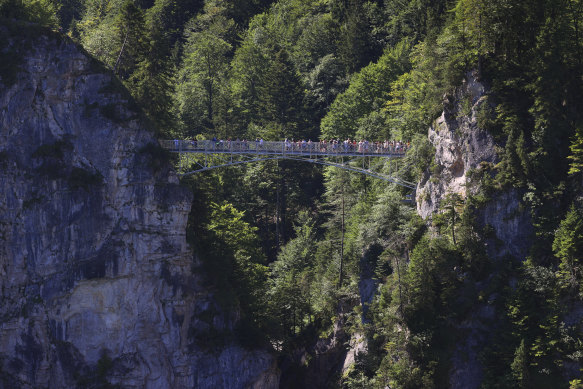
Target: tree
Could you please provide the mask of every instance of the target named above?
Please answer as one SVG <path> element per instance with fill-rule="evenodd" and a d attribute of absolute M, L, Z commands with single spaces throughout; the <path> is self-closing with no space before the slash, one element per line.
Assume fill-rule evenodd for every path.
<path fill-rule="evenodd" d="M 314 13 L 309 12 L 297 21 L 297 28 L 299 31 L 299 36 L 291 49 L 290 56 L 292 60 L 301 74 L 306 74 L 311 71 L 322 58 L 328 56 L 335 56 L 336 48 L 336 38 L 338 34 L 338 28 L 330 13 Z"/>
<path fill-rule="evenodd" d="M 582 281 L 583 275 L 581 265 L 583 262 L 583 213 L 579 207 L 574 204 L 561 222 L 559 227 L 556 232 L 552 247 L 555 254 L 561 261 L 559 267 L 561 276 L 566 282 L 566 284 L 577 289 L 583 293 L 583 286 Z"/>
<path fill-rule="evenodd" d="M 112 70 L 120 53 L 120 49 L 123 43 L 123 36 L 120 38 L 120 29 L 115 26 L 116 17 L 119 13 L 123 5 L 127 3 L 125 0 L 89 0 L 85 2 L 83 18 L 75 25 L 84 48 L 90 53 L 103 62 Z"/>
<path fill-rule="evenodd" d="M 57 16 L 57 13 L 60 7 L 58 2 L 56 3 L 50 0 L 2 0 L 0 3 L 0 16 L 3 17 L 36 23 L 45 26 L 57 28 L 59 20 Z"/>
<path fill-rule="evenodd" d="M 349 74 L 359 70 L 371 61 L 375 59 L 375 42 L 371 38 L 371 24 L 367 17 L 366 8 L 371 6 L 371 2 L 362 2 L 354 0 L 346 1 L 332 1 L 333 12 L 340 22 L 339 31 L 339 37 L 337 42 L 338 50 L 338 55 Z"/>
<path fill-rule="evenodd" d="M 132 0 L 126 0 L 122 6 L 114 21 L 114 27 L 118 33 L 117 41 L 121 42 L 121 46 L 114 65 L 113 70 L 122 80 L 126 80 L 135 71 L 138 64 L 143 61 L 147 53 L 146 34 L 144 18 L 144 14 L 142 10 L 136 6 Z"/>
<path fill-rule="evenodd" d="M 237 210 L 230 202 L 210 203 L 211 210 L 209 220 L 206 226 L 209 236 L 208 242 L 212 251 L 204 254 L 213 257 L 208 260 L 219 261 L 208 266 L 213 266 L 213 272 L 220 280 L 223 287 L 234 287 L 238 301 L 246 313 L 254 317 L 262 316 L 264 291 L 267 269 L 264 264 L 265 258 L 258 243 L 257 228 L 251 226 L 243 220 L 244 212 Z"/>
<path fill-rule="evenodd" d="M 321 122 L 321 132 L 325 138 L 339 138 L 354 137 L 357 126 L 357 121 L 373 111 L 381 108 L 389 98 L 390 88 L 391 83 L 399 76 L 408 70 L 409 64 L 408 58 L 410 47 L 408 42 L 402 42 L 395 47 L 387 49 L 378 62 L 369 65 L 353 76 L 346 91 L 338 95 L 332 104 L 328 113 Z"/>
<path fill-rule="evenodd" d="M 515 357 L 511 365 L 513 375 L 518 382 L 520 388 L 529 388 L 529 379 L 528 368 L 529 364 L 528 359 L 528 351 L 525 345 L 524 339 L 522 339 L 520 344 L 515 353 Z"/>
<path fill-rule="evenodd" d="M 342 92 L 346 87 L 347 81 L 344 77 L 344 73 L 340 62 L 332 53 L 320 58 L 317 64 L 308 75 L 309 95 L 313 99 L 313 103 L 324 112 L 329 109 L 330 105 L 338 94 Z"/>
<path fill-rule="evenodd" d="M 441 207 L 444 211 L 444 215 L 446 218 L 448 226 L 451 230 L 452 241 L 455 246 L 456 244 L 456 237 L 455 235 L 456 223 L 459 218 L 460 206 L 463 205 L 463 200 L 461 196 L 457 193 L 451 193 L 446 196 L 441 205 Z"/>
<path fill-rule="evenodd" d="M 571 161 L 570 169 L 569 170 L 569 174 L 575 174 L 583 172 L 583 127 L 577 129 L 572 139 L 570 147 L 571 153 L 568 157 Z"/>
<path fill-rule="evenodd" d="M 217 121 L 216 115 L 222 95 L 229 94 L 229 90 L 224 84 L 228 76 L 228 56 L 232 49 L 231 44 L 227 42 L 226 37 L 234 27 L 234 22 L 223 15 L 221 9 L 205 7 L 205 12 L 189 22 L 186 28 L 186 42 L 184 50 L 184 57 L 179 74 L 179 88 L 177 89 L 178 111 L 183 130 L 190 135 L 203 132 L 214 134 Z M 224 137 L 230 134 L 218 134 Z"/>
<path fill-rule="evenodd" d="M 148 115 L 157 125 L 160 130 L 167 133 L 174 127 L 174 119 L 172 115 L 172 83 L 173 79 L 172 75 L 173 69 L 167 38 L 155 20 L 149 20 L 149 34 L 148 32 L 149 43 L 146 56 L 138 65 L 128 81 L 129 88 L 133 95 Z"/>
<path fill-rule="evenodd" d="M 258 92 L 259 114 L 261 124 L 266 128 L 264 137 L 271 140 L 280 140 L 284 138 L 315 138 L 315 134 L 311 134 L 304 121 L 304 113 L 303 104 L 304 94 L 299 77 L 285 50 L 281 49 L 276 53 L 263 77 L 261 85 Z"/>
<path fill-rule="evenodd" d="M 247 137 L 246 131 L 249 123 L 258 123 L 260 111 L 259 104 L 259 92 L 263 79 L 265 69 L 269 67 L 269 62 L 268 55 L 261 46 L 257 43 L 257 38 L 253 35 L 260 33 L 250 28 L 245 35 L 241 44 L 235 52 L 230 71 L 231 76 L 230 80 L 232 87 L 235 108 L 238 116 L 235 125 L 237 131 L 237 135 L 242 138 Z M 259 134 L 249 134 L 249 136 L 256 136 Z"/>
<path fill-rule="evenodd" d="M 316 253 L 314 223 L 310 218 L 307 212 L 301 212 L 298 216 L 294 229 L 296 236 L 283 247 L 277 259 L 271 266 L 271 278 L 269 282 L 268 300 L 270 313 L 279 323 L 281 331 L 276 331 L 276 337 L 285 341 L 299 333 L 311 319 L 310 287 L 312 280 L 312 269 Z"/>

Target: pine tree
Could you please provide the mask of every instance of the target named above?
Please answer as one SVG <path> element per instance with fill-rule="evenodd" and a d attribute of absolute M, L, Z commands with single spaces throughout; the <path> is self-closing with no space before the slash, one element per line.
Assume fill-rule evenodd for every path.
<path fill-rule="evenodd" d="M 512 373 L 518 383 L 518 387 L 524 389 L 528 388 L 529 377 L 528 366 L 528 351 L 525 345 L 524 339 L 522 339 L 520 345 L 516 350 L 514 359 L 511 365 Z"/>
<path fill-rule="evenodd" d="M 137 65 L 136 69 L 131 75 L 128 81 L 130 91 L 147 114 L 156 124 L 160 130 L 167 133 L 175 126 L 172 111 L 172 80 L 173 66 L 171 62 L 171 49 L 168 45 L 167 37 L 161 29 L 156 20 L 149 22 L 148 45 L 147 54 Z"/>
<path fill-rule="evenodd" d="M 229 113 L 230 97 L 231 92 L 228 83 L 228 63 L 231 52 L 233 46 L 227 41 L 234 28 L 234 22 L 226 17 L 224 8 L 207 6 L 204 13 L 191 20 L 187 25 L 185 34 L 187 41 L 184 47 L 184 57 L 179 74 L 180 85 L 177 89 L 177 98 L 179 105 L 179 117 L 185 132 L 190 134 L 203 132 L 224 137 L 230 137 L 227 117 Z M 217 133 L 217 128 L 221 123 L 223 131 Z"/>
<path fill-rule="evenodd" d="M 305 138 L 316 135 L 308 132 L 304 122 L 303 101 L 304 95 L 299 77 L 285 50 L 281 49 L 276 53 L 263 79 L 263 83 L 259 89 L 258 98 L 262 123 L 267 130 L 264 136 L 269 139 L 278 140 L 285 138 Z"/>
<path fill-rule="evenodd" d="M 145 40 L 146 36 L 146 32 L 143 11 L 135 5 L 132 0 L 126 0 L 123 4 L 119 13 L 115 19 L 114 26 L 118 35 L 118 39 L 121 44 L 113 70 L 121 79 L 126 80 L 136 69 L 139 63 L 143 61 L 147 53 L 148 48 Z"/>
<path fill-rule="evenodd" d="M 568 157 L 571 161 L 569 172 L 569 174 L 575 174 L 583 172 L 583 128 L 578 128 L 572 140 L 570 147 L 571 153 Z"/>

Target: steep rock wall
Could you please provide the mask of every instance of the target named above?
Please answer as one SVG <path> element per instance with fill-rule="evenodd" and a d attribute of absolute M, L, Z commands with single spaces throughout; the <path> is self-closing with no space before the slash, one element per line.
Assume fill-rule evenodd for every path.
<path fill-rule="evenodd" d="M 186 243 L 185 231 L 192 196 L 179 185 L 177 178 L 128 94 L 110 74 L 68 39 L 48 31 L 26 38 L 16 31 L 23 26 L 0 26 L 2 60 L 16 61 L 19 70 L 10 81 L 5 73 L 0 82 L 0 301 L 0 387 L 38 388 L 77 387 L 90 382 L 118 384 L 130 388 L 244 388 L 277 388 L 279 376 L 273 356 L 266 351 L 247 351 L 234 344 L 208 350 L 196 342 L 209 330 L 230 332 L 234 320 L 217 307 L 196 271 L 199 265 Z"/>
<path fill-rule="evenodd" d="M 488 90 L 477 78 L 476 72 L 468 73 L 462 86 L 457 89 L 453 95 L 445 98 L 443 113 L 429 129 L 428 137 L 435 150 L 433 170 L 425 172 L 416 189 L 417 213 L 425 219 L 431 219 L 433 214 L 437 213 L 442 202 L 448 194 L 456 193 L 464 200 L 468 195 L 478 193 L 481 188 L 481 183 L 472 178 L 472 174 L 488 166 L 494 166 L 501 160 L 497 152 L 499 147 L 487 130 L 480 127 L 478 117 L 485 104 L 489 104 L 487 98 Z M 496 193 L 491 197 L 486 205 L 476 213 L 478 225 L 493 229 L 493 237 L 487 241 L 488 254 L 492 258 L 501 258 L 508 254 L 522 260 L 527 256 L 533 232 L 530 214 L 523 204 L 521 193 L 515 190 L 505 190 Z"/>
<path fill-rule="evenodd" d="M 444 101 L 444 110 L 442 114 L 429 129 L 428 138 L 436 150 L 434 158 L 435 167 L 432 172 L 426 172 L 416 189 L 417 211 L 424 219 L 429 218 L 438 211 L 441 202 L 448 193 L 456 193 L 465 199 L 468 186 L 467 174 L 470 170 L 478 168 L 481 162 L 497 163 L 499 159 L 496 153 L 494 140 L 487 132 L 478 126 L 477 116 L 482 104 L 486 104 L 486 88 L 479 82 L 473 74 L 469 74 L 467 79 L 454 95 L 446 97 Z"/>
<path fill-rule="evenodd" d="M 418 214 L 430 222 L 433 215 L 437 213 L 443 200 L 451 193 L 459 194 L 462 200 L 481 191 L 481 182 L 471 178 L 473 173 L 487 166 L 492 167 L 501 160 L 497 152 L 498 146 L 491 135 L 484 129 L 480 127 L 478 117 L 484 104 L 488 104 L 488 88 L 479 81 L 475 73 L 469 73 L 461 87 L 444 100 L 444 111 L 429 130 L 428 137 L 435 149 L 434 166 L 431 171 L 427 171 L 418 185 L 416 197 Z M 533 228 L 529 210 L 524 206 L 521 194 L 515 190 L 503 190 L 493 194 L 485 205 L 476 211 L 475 217 L 479 228 L 489 228 L 492 232 L 485 240 L 487 253 L 491 260 L 504 260 L 505 256 L 510 255 L 522 260 L 526 257 L 532 240 Z M 478 389 L 481 385 L 483 377 L 483 369 L 478 355 L 487 343 L 496 325 L 496 311 L 493 303 L 497 296 L 493 293 L 485 298 L 486 302 L 477 304 L 470 313 L 457 325 L 458 340 L 451 359 L 450 388 L 461 389 Z"/>

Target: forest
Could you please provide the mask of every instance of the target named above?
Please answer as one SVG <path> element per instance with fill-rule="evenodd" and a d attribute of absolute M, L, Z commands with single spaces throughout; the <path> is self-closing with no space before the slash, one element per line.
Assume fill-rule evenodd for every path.
<path fill-rule="evenodd" d="M 449 388 L 452 354 L 462 334 L 457 330 L 478 305 L 492 305 L 496 311 L 487 343 L 478 357 L 483 369 L 481 388 L 582 388 L 583 323 L 564 319 L 583 304 L 583 0 L 0 0 L 0 20 L 22 20 L 46 26 L 69 36 L 116 75 L 162 139 L 321 139 L 403 140 L 412 143 L 398 174 L 414 183 L 426 172 L 435 171 L 434 152 L 426 133 L 444 109 L 445 102 L 473 71 L 488 88 L 488 105 L 478 116 L 478 124 L 494 137 L 500 162 L 477 171 L 482 190 L 465 198 L 450 196 L 441 203 L 441 211 L 429 221 L 418 216 L 415 206 L 402 201 L 411 191 L 395 184 L 333 168 L 288 161 L 268 161 L 185 176 L 182 181 L 194 194 L 187 235 L 221 307 L 240 312 L 235 337 L 244 347 L 271 347 L 289 367 L 282 375 L 281 387 L 298 387 L 310 367 L 294 361 L 294 355 L 342 327 L 349 337 L 362 336 L 367 346 L 350 369 L 327 380 L 329 388 Z M 500 192 L 516 191 L 534 226 L 528 257 L 489 258 L 485 245 L 493 232 L 476 222 L 475 214 Z M 202 340 L 211 348 L 229 334 L 210 331 Z M 371 279 L 375 289 L 364 297 L 361 280 Z M 0 64 L 0 74 L 9 74 L 11 64 Z"/>

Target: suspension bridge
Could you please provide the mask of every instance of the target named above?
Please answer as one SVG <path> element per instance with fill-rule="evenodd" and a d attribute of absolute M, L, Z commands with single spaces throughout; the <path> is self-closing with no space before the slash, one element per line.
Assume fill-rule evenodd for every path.
<path fill-rule="evenodd" d="M 160 140 L 161 146 L 170 152 L 179 153 L 179 175 L 185 175 L 192 174 L 212 169 L 262 161 L 283 159 L 300 161 L 335 167 L 349 171 L 356 172 L 387 181 L 414 190 L 417 185 L 399 177 L 400 166 L 399 162 L 406 154 L 406 145 L 399 142 L 374 143 L 362 142 L 355 144 L 343 142 L 299 142 L 283 141 L 277 142 L 259 141 L 201 140 Z"/>

